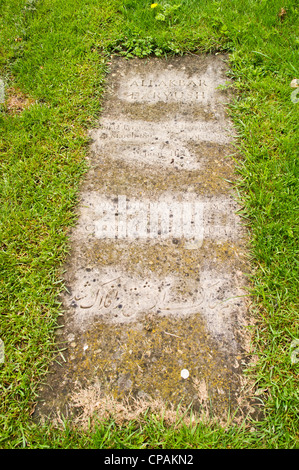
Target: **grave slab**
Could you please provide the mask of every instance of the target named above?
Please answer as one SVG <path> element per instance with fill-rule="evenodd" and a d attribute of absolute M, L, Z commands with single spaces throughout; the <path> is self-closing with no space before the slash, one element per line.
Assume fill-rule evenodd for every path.
<path fill-rule="evenodd" d="M 79 390 L 100 387 L 102 395 L 108 394 L 121 401 L 129 396 L 149 400 L 157 397 L 166 403 L 192 405 L 195 410 L 205 409 L 220 417 L 240 405 L 244 380 L 243 369 L 249 357 L 248 315 L 246 237 L 231 184 L 236 179 L 232 157 L 234 130 L 226 112 L 226 104 L 231 97 L 221 86 L 228 82 L 226 56 L 187 56 L 168 59 L 126 60 L 119 58 L 112 59 L 102 113 L 97 127 L 90 132 L 89 171 L 83 183 L 78 210 L 78 222 L 70 233 L 70 249 L 65 268 L 65 291 L 61 299 L 64 315 L 56 340 L 65 351 L 53 365 L 46 383 L 41 391 L 36 411 L 38 416 L 51 416 L 58 410 L 69 416 L 72 412 L 72 403 Z"/>

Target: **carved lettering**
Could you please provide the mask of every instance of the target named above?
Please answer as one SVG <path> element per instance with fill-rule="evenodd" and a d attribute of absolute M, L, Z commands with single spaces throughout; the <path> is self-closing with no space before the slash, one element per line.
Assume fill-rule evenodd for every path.
<path fill-rule="evenodd" d="M 205 80 L 200 80 L 197 82 L 193 80 L 188 81 L 179 79 L 179 80 L 174 79 L 170 79 L 167 81 L 163 80 L 159 81 L 155 81 L 151 79 L 149 80 L 141 79 L 143 80 L 138 81 L 136 80 L 132 81 L 129 85 L 130 88 L 134 87 L 139 88 L 139 87 L 150 88 L 154 87 L 177 88 L 185 87 L 194 88 L 198 88 L 203 86 L 207 86 Z"/>
<path fill-rule="evenodd" d="M 231 289 L 229 279 L 216 279 L 202 284 L 197 284 L 189 294 L 189 299 L 187 302 L 181 291 L 181 287 L 182 281 L 166 279 L 158 283 L 154 280 L 141 281 L 141 280 L 128 279 L 124 276 L 118 276 L 117 281 L 117 288 L 114 280 L 102 283 L 96 289 L 87 281 L 84 292 L 80 295 L 74 296 L 71 302 L 75 301 L 79 308 L 87 311 L 91 310 L 94 315 L 111 314 L 114 312 L 122 316 L 129 317 L 141 312 L 152 311 L 156 313 L 181 313 L 190 314 L 199 312 L 203 306 L 210 311 L 214 311 L 218 308 L 222 309 L 231 306 L 235 302 L 234 293 Z M 222 296 L 225 288 L 226 296 Z"/>

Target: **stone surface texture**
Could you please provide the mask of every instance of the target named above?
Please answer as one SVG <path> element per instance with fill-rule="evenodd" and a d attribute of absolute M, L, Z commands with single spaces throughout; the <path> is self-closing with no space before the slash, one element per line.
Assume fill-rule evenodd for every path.
<path fill-rule="evenodd" d="M 225 55 L 211 56 L 187 56 L 166 59 L 126 60 L 117 57 L 112 61 L 103 108 L 98 127 L 90 132 L 89 171 L 83 183 L 78 211 L 78 222 L 70 234 L 71 249 L 65 267 L 66 290 L 62 298 L 64 316 L 57 340 L 65 350 L 61 359 L 54 364 L 47 383 L 41 392 L 38 413 L 48 416 L 59 408 L 66 414 L 71 412 L 72 398 L 78 389 L 100 384 L 103 394 L 110 394 L 119 400 L 129 396 L 149 399 L 157 397 L 165 402 L 188 405 L 192 402 L 195 410 L 212 407 L 214 416 L 223 416 L 241 403 L 242 371 L 248 357 L 248 298 L 246 290 L 246 233 L 242 225 L 231 184 L 236 179 L 233 160 L 230 155 L 233 150 L 234 130 L 226 112 L 226 104 L 230 99 L 229 93 L 220 86 L 228 82 Z"/>

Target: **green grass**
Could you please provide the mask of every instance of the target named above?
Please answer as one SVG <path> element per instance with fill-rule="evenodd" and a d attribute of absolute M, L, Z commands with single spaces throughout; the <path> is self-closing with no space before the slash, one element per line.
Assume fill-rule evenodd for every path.
<path fill-rule="evenodd" d="M 165 8 L 150 9 L 151 2 L 139 0 L 74 0 L 70 3 L 59 0 L 0 0 L 0 75 L 11 94 L 22 92 L 36 103 L 19 113 L 11 111 L 7 103 L 0 104 L 1 206 L 1 247 L 0 336 L 5 344 L 5 361 L 0 367 L 0 447 L 178 448 L 298 448 L 298 364 L 291 361 L 291 342 L 298 337 L 298 104 L 291 102 L 290 80 L 298 77 L 298 8 L 295 0 L 286 0 L 283 5 L 287 12 L 282 21 L 278 16 L 282 4 L 279 0 L 209 1 L 183 0 L 168 3 L 182 6 L 168 14 Z M 229 53 L 235 99 L 229 110 L 238 132 L 236 164 L 241 177 L 237 189 L 244 208 L 243 214 L 251 233 L 250 255 L 254 271 L 252 278 L 252 313 L 255 317 L 254 346 L 258 361 L 249 371 L 255 382 L 265 419 L 258 423 L 246 422 L 240 427 L 230 426 L 225 430 L 216 425 L 202 423 L 195 427 L 181 425 L 174 429 L 153 415 L 146 415 L 143 422 L 118 425 L 111 419 L 88 431 L 73 429 L 69 422 L 58 428 L 36 426 L 31 418 L 38 388 L 55 353 L 54 333 L 61 310 L 57 298 L 62 286 L 62 266 L 68 249 L 67 228 L 74 223 L 74 212 L 79 186 L 86 170 L 87 131 L 96 121 L 101 111 L 101 101 L 110 54 L 119 53 L 127 57 L 135 56 L 219 52 Z M 166 17 L 163 21 L 156 18 L 159 11 Z"/>

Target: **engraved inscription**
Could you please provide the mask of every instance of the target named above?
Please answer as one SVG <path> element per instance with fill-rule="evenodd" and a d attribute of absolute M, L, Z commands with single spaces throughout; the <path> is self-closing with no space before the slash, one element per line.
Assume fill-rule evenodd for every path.
<path fill-rule="evenodd" d="M 188 87 L 194 88 L 203 86 L 206 87 L 207 85 L 205 80 L 181 80 L 183 79 L 175 80 L 160 80 L 162 81 L 156 80 L 151 79 L 149 80 L 144 79 L 140 80 L 134 80 L 128 84 L 131 87 L 145 87 L 154 88 L 158 87 L 173 88 L 180 88 L 184 87 L 190 88 Z"/>
<path fill-rule="evenodd" d="M 151 313 L 163 315 L 190 315 L 196 313 L 204 314 L 208 324 L 211 324 L 215 334 L 223 334 L 226 328 L 224 324 L 226 316 L 232 309 L 237 307 L 240 300 L 240 293 L 234 284 L 231 276 L 227 274 L 219 278 L 208 272 L 202 272 L 200 283 L 196 280 L 186 280 L 173 276 L 167 277 L 162 280 L 149 275 L 145 280 L 135 276 L 130 276 L 116 269 L 112 269 L 101 272 L 91 268 L 89 272 L 82 271 L 78 277 L 74 286 L 73 294 L 68 301 L 69 307 L 74 309 L 75 316 L 82 321 L 87 322 L 100 317 L 109 317 L 111 321 L 118 322 L 129 320 L 134 320 L 139 314 Z"/>
<path fill-rule="evenodd" d="M 141 162 L 150 165 L 169 167 L 185 170 L 202 170 L 204 155 L 197 155 L 189 149 L 190 144 L 205 141 L 208 135 L 209 142 L 221 145 L 226 145 L 230 143 L 231 139 L 231 130 L 222 126 L 220 122 L 207 122 L 187 123 L 183 121 L 175 120 L 169 120 L 162 125 L 157 123 L 145 123 L 142 121 L 131 121 L 130 123 L 121 120 L 116 121 L 103 118 L 100 128 L 91 133 L 93 141 L 91 148 L 100 160 L 106 155 L 111 159 L 121 159 L 131 162 L 132 164 Z"/>
<path fill-rule="evenodd" d="M 108 118 L 102 118 L 100 127 L 89 134 L 94 141 L 94 149 L 96 150 L 101 147 L 102 140 L 120 140 L 124 142 L 134 139 L 135 143 L 149 140 L 164 141 L 168 141 L 173 144 L 175 142 L 179 145 L 181 142 L 206 140 L 210 142 L 216 142 L 222 144 L 226 144 L 231 142 L 231 137 L 232 127 L 228 124 L 224 127 L 220 122 L 198 121 L 195 123 L 174 119 L 169 119 L 161 125 L 160 123 L 154 123 L 135 120 L 129 122 L 120 118 L 116 121 Z"/>
<path fill-rule="evenodd" d="M 225 83 L 222 74 L 220 70 L 215 69 L 213 76 L 208 69 L 200 78 L 195 77 L 188 78 L 184 70 L 172 70 L 170 69 L 157 75 L 149 73 L 146 78 L 137 75 L 130 78 L 122 79 L 119 91 L 119 98 L 129 102 L 143 102 L 148 103 L 163 102 L 167 103 L 172 102 L 184 102 L 188 103 L 192 102 L 216 104 L 216 97 L 221 100 L 221 96 L 217 91 L 218 86 Z"/>
<path fill-rule="evenodd" d="M 180 91 L 169 92 L 165 91 L 158 92 L 153 90 L 151 93 L 146 93 L 135 91 L 131 91 L 133 92 L 127 94 L 126 97 L 128 101 L 136 102 L 143 101 L 159 102 L 159 101 L 163 102 L 180 101 L 201 101 L 201 102 L 205 101 L 205 93 L 197 91 L 192 92 Z"/>

